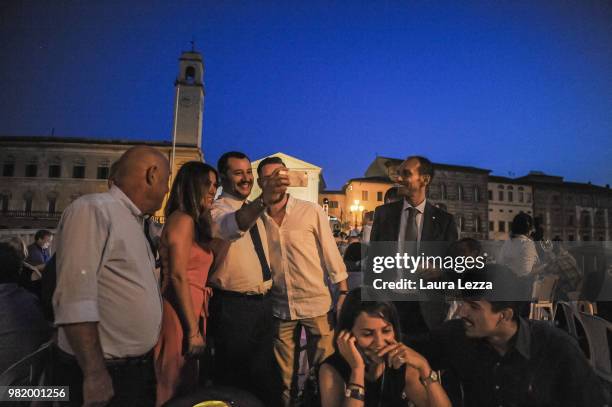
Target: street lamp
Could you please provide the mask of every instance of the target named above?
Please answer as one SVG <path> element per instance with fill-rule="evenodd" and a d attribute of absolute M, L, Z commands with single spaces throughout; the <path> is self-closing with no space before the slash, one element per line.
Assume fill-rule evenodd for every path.
<path fill-rule="evenodd" d="M 359 200 L 354 200 L 354 204 L 350 206 L 351 213 L 352 211 L 354 215 L 354 227 L 356 230 L 357 226 L 357 212 L 361 213 L 364 209 L 365 208 L 361 205 Z"/>

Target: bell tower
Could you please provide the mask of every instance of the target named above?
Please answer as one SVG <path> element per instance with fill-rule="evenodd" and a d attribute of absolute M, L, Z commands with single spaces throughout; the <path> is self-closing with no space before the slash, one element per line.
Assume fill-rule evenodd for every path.
<path fill-rule="evenodd" d="M 174 117 L 173 135 L 177 145 L 188 146 L 197 146 L 201 151 L 202 143 L 202 135 L 203 113 L 205 93 L 203 80 L 204 74 L 204 66 L 201 54 L 195 51 L 192 46 L 192 51 L 183 52 L 179 60 L 179 70 L 177 78 L 175 82 L 175 94 Z"/>

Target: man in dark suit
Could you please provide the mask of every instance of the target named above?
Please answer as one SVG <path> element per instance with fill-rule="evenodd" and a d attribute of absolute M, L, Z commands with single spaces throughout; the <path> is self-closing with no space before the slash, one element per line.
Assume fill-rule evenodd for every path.
<path fill-rule="evenodd" d="M 429 203 L 426 198 L 427 188 L 431 183 L 434 176 L 434 169 L 432 163 L 426 158 L 418 156 L 410 156 L 403 161 L 398 170 L 398 181 L 401 185 L 400 194 L 404 199 L 383 205 L 376 209 L 370 238 L 370 242 L 398 242 L 398 252 L 405 251 L 412 255 L 421 254 L 427 256 L 444 256 L 448 245 L 458 239 L 458 232 L 453 216 Z M 435 301 L 401 301 L 395 303 L 399 311 L 402 331 L 411 335 L 425 333 L 445 319 L 447 307 L 443 300 Z"/>

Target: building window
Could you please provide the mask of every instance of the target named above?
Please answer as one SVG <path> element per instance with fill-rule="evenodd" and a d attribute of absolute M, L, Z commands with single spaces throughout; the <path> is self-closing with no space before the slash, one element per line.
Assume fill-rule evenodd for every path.
<path fill-rule="evenodd" d="M 518 193 L 518 200 L 520 203 L 524 202 L 524 193 L 520 191 Z"/>
<path fill-rule="evenodd" d="M 569 215 L 568 218 L 567 222 L 567 226 L 574 226 L 574 220 L 573 215 Z"/>
<path fill-rule="evenodd" d="M 478 186 L 474 186 L 474 201 L 476 202 L 480 202 L 481 198 L 480 197 L 480 190 Z"/>
<path fill-rule="evenodd" d="M 26 213 L 30 213 L 32 210 L 32 197 L 30 196 L 28 196 L 24 198 L 24 210 Z"/>
<path fill-rule="evenodd" d="M 59 178 L 61 175 L 61 166 L 57 164 L 52 164 L 54 165 L 49 165 L 48 177 L 51 178 Z"/>
<path fill-rule="evenodd" d="M 74 166 L 73 167 L 73 174 L 72 178 L 85 178 L 85 166 L 83 165 L 76 165 Z"/>
<path fill-rule="evenodd" d="M 481 220 L 479 216 L 476 216 L 474 220 L 474 226 L 475 232 L 480 232 L 481 228 Z"/>
<path fill-rule="evenodd" d="M 464 199 L 464 193 L 463 186 L 460 184 L 458 184 L 457 187 L 458 200 L 461 201 L 465 200 Z"/>
<path fill-rule="evenodd" d="M 530 193 L 526 193 L 526 201 L 527 203 L 531 203 L 531 195 Z"/>
<path fill-rule="evenodd" d="M 493 232 L 494 230 L 494 223 L 493 221 L 489 221 L 489 231 Z"/>
<path fill-rule="evenodd" d="M 499 191 L 498 192 L 498 200 L 500 201 L 504 201 L 504 192 L 505 191 L 501 190 Z"/>
<path fill-rule="evenodd" d="M 505 226 L 505 221 L 499 221 L 498 224 L 498 231 L 500 232 L 504 232 L 506 231 Z"/>
<path fill-rule="evenodd" d="M 443 200 L 447 200 L 447 188 L 445 184 L 444 183 L 440 185 L 441 191 L 441 199 Z"/>
<path fill-rule="evenodd" d="M 9 194 L 7 193 L 0 195 L 0 199 L 1 209 L 3 213 L 6 213 L 9 209 L 9 199 L 10 201 Z"/>
<path fill-rule="evenodd" d="M 581 227 L 586 228 L 590 228 L 591 226 L 591 217 L 589 213 L 585 211 L 583 211 L 581 215 Z"/>
<path fill-rule="evenodd" d="M 56 212 L 56 198 L 54 197 L 50 198 L 48 198 L 48 211 L 51 215 L 52 214 Z"/>
<path fill-rule="evenodd" d="M 488 190 L 488 198 L 489 200 L 493 200 L 493 192 L 492 190 Z"/>
<path fill-rule="evenodd" d="M 462 216 L 460 214 L 458 218 L 457 218 L 459 221 L 459 229 L 461 232 L 465 232 L 465 218 Z"/>
<path fill-rule="evenodd" d="M 368 191 L 364 191 L 366 190 L 362 191 L 362 201 L 368 201 Z"/>
<path fill-rule="evenodd" d="M 5 163 L 3 166 L 3 170 L 2 175 L 6 177 L 10 177 L 14 176 L 14 171 L 15 167 L 14 163 Z"/>
<path fill-rule="evenodd" d="M 513 191 L 508 191 L 508 201 L 511 202 L 513 201 Z"/>
<path fill-rule="evenodd" d="M 97 170 L 97 179 L 102 179 L 100 180 L 108 179 L 109 173 L 109 167 L 105 166 L 99 166 Z"/>
<path fill-rule="evenodd" d="M 377 194 L 377 200 L 378 202 L 382 202 L 383 200 L 383 193 L 382 191 L 378 191 Z"/>
<path fill-rule="evenodd" d="M 333 209 L 338 208 L 338 201 L 329 201 L 328 208 Z"/>
<path fill-rule="evenodd" d="M 25 168 L 25 176 L 28 177 L 36 177 L 37 175 L 37 164 L 27 164 Z"/>
<path fill-rule="evenodd" d="M 568 241 L 574 241 L 575 239 L 573 234 L 569 234 L 571 235 L 568 235 Z"/>
<path fill-rule="evenodd" d="M 192 66 L 188 66 L 185 71 L 185 78 L 187 83 L 190 84 L 194 84 L 195 82 L 195 68 Z"/>

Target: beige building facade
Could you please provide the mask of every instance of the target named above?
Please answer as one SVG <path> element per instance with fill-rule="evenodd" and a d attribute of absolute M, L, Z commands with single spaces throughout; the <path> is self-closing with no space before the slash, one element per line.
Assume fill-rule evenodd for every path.
<path fill-rule="evenodd" d="M 488 189 L 489 215 L 488 221 L 489 235 L 489 240 L 508 240 L 510 237 L 511 226 L 513 218 L 518 214 L 523 212 L 533 216 L 533 191 L 530 185 L 518 182 L 511 178 L 496 176 L 489 176 Z"/>
<path fill-rule="evenodd" d="M 172 175 L 187 161 L 204 161 L 201 145 L 204 98 L 203 72 L 204 68 L 201 55 L 193 50 L 182 54 L 179 60 L 179 72 L 175 82 L 174 121 L 172 141 L 160 141 L 110 140 L 74 137 L 0 136 L 0 229 L 55 229 L 64 208 L 81 195 L 106 191 L 108 187 L 107 182 L 111 165 L 130 147 L 140 144 L 150 145 L 163 153 L 172 165 Z"/>

